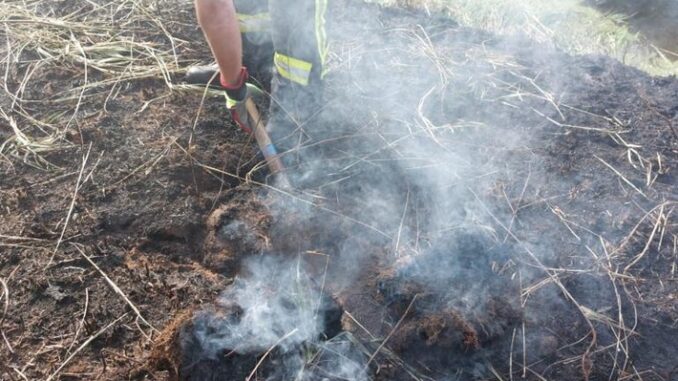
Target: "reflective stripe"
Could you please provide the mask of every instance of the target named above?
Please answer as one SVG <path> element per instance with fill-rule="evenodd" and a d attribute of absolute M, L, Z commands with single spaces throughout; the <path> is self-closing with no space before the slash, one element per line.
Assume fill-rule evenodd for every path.
<path fill-rule="evenodd" d="M 316 39 L 318 47 L 318 53 L 320 58 L 321 72 L 321 79 L 325 75 L 327 52 L 328 54 L 328 47 L 325 26 L 325 15 L 327 11 L 328 4 L 328 0 L 316 0 L 315 28 L 316 34 Z"/>
<path fill-rule="evenodd" d="M 260 13 L 256 14 L 238 14 L 237 16 L 239 21 L 241 33 L 266 32 L 270 30 L 271 26 L 271 21 L 269 13 Z"/>
<path fill-rule="evenodd" d="M 279 74 L 283 77 L 289 80 L 305 86 L 309 84 L 313 64 L 309 62 L 287 56 L 277 51 L 274 56 L 274 63 Z"/>
<path fill-rule="evenodd" d="M 237 100 L 232 99 L 229 97 L 228 96 L 226 92 L 223 93 L 226 101 L 226 106 L 229 110 L 234 108 L 237 106 L 238 102 Z"/>

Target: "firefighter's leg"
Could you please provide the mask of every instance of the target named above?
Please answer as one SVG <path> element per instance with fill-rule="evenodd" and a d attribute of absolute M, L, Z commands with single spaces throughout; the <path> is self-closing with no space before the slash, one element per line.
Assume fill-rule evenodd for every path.
<path fill-rule="evenodd" d="M 283 154 L 283 158 L 288 166 L 298 165 L 299 151 L 308 141 L 308 136 L 305 131 L 313 128 L 322 105 L 322 80 L 327 48 L 324 29 L 327 0 L 269 0 L 269 6 L 271 17 L 271 32 L 274 50 L 274 78 L 272 84 L 272 100 L 269 130 L 274 140 Z"/>
<path fill-rule="evenodd" d="M 259 87 L 268 89 L 272 77 L 273 57 L 273 45 L 271 37 L 271 21 L 268 4 L 267 0 L 234 0 L 241 31 L 243 44 L 243 65 L 249 69 L 250 76 Z"/>
<path fill-rule="evenodd" d="M 275 62 L 277 71 L 280 76 L 292 83 L 302 86 L 314 85 L 320 81 L 327 52 L 327 44 L 325 34 L 325 16 L 328 0 L 298 0 L 293 2 L 282 0 L 270 0 L 269 5 L 271 17 L 272 36 L 275 53 Z"/>
<path fill-rule="evenodd" d="M 237 74 L 240 74 L 240 65 L 247 66 L 250 76 L 250 81 L 259 87 L 269 90 L 273 71 L 273 45 L 271 37 L 271 21 L 267 0 L 233 0 L 242 43 L 242 57 L 237 66 Z M 220 69 L 215 65 L 192 67 L 187 73 L 185 79 L 187 83 L 203 85 L 209 82 L 216 88 L 220 88 L 219 78 L 215 75 Z M 224 39 L 229 36 L 216 35 L 215 39 Z M 216 10 L 222 10 L 221 5 Z M 210 8 L 206 8 L 208 13 Z"/>

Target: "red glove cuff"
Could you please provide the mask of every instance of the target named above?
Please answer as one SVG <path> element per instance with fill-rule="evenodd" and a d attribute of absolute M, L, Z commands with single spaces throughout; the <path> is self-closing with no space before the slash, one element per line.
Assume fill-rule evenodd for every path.
<path fill-rule="evenodd" d="M 231 108 L 230 112 L 232 119 L 239 128 L 244 132 L 249 135 L 253 134 L 251 129 L 247 124 L 243 123 L 238 112 L 236 110 L 232 109 Z"/>
<path fill-rule="evenodd" d="M 237 90 L 242 88 L 245 84 L 249 76 L 248 71 L 246 67 L 242 67 L 235 84 L 231 84 L 227 83 L 222 75 L 220 75 L 220 83 L 223 88 L 227 90 Z"/>

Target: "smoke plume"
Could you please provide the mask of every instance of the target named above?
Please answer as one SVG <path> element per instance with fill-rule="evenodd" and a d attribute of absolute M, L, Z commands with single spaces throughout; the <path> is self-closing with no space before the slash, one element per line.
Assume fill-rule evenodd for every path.
<path fill-rule="evenodd" d="M 320 110 L 298 124 L 303 137 L 292 152 L 298 160 L 290 173 L 297 186 L 295 197 L 273 192 L 272 212 L 279 223 L 296 219 L 277 234 L 297 243 L 292 262 L 264 256 L 247 263 L 245 274 L 220 299 L 217 310 L 236 304 L 241 309 L 234 316 L 210 312 L 198 315 L 194 336 L 206 356 L 213 358 L 227 350 L 239 353 L 262 353 L 275 346 L 284 355 L 285 370 L 299 379 L 368 380 L 370 356 L 383 355 L 393 363 L 400 361 L 387 348 L 419 360 L 427 352 L 427 357 L 417 365 L 436 370 L 438 379 L 468 379 L 490 377 L 495 372 L 488 360 L 498 353 L 505 357 L 520 353 L 534 361 L 554 354 L 559 344 L 555 336 L 540 327 L 554 322 L 539 306 L 567 311 L 568 320 L 578 316 L 551 269 L 563 266 L 562 255 L 600 247 L 600 236 L 577 230 L 567 222 L 567 212 L 551 205 L 549 200 L 572 200 L 572 189 L 593 183 L 560 165 L 571 159 L 571 153 L 561 148 L 582 143 L 566 121 L 579 120 L 600 129 L 605 121 L 591 116 L 593 112 L 560 104 L 587 105 L 582 83 L 591 75 L 602 75 L 618 66 L 587 61 L 597 68 L 567 78 L 561 74 L 577 59 L 519 37 L 503 38 L 458 26 L 451 20 L 419 13 L 383 9 L 348 0 L 332 10 L 328 31 L 331 42 L 330 69 Z M 360 347 L 350 334 L 327 335 L 325 292 L 332 294 L 361 326 L 356 332 L 388 341 L 386 346 Z M 330 258 L 324 271 L 310 271 L 303 264 L 306 251 L 318 251 Z M 308 345 L 321 361 L 307 361 Z M 603 285 L 582 285 L 584 295 Z M 599 196 L 598 202 L 614 204 L 611 196 Z M 583 267 L 593 264 L 590 259 L 580 259 Z M 529 284 L 537 284 L 526 293 L 521 290 Z M 516 332 L 523 333 L 517 345 Z"/>

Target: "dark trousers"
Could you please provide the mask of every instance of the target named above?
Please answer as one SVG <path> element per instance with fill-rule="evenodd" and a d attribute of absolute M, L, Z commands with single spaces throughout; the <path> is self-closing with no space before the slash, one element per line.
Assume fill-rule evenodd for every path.
<path fill-rule="evenodd" d="M 234 0 L 237 10 L 243 36 L 245 61 L 258 68 L 260 64 L 254 61 L 270 62 L 273 58 L 275 70 L 281 77 L 291 82 L 305 86 L 321 80 L 327 52 L 327 44 L 325 34 L 325 22 L 328 0 Z"/>
<path fill-rule="evenodd" d="M 272 100 L 268 128 L 274 142 L 282 153 L 288 151 L 285 155 L 289 159 L 296 154 L 295 150 L 308 141 L 308 135 L 305 130 L 313 128 L 314 119 L 322 105 L 322 94 L 321 81 L 324 74 L 327 46 L 325 34 L 325 19 L 329 0 L 235 0 L 236 6 L 241 24 L 244 46 L 244 58 L 246 65 L 258 69 L 262 63 L 273 66 L 273 77 L 271 83 Z"/>

